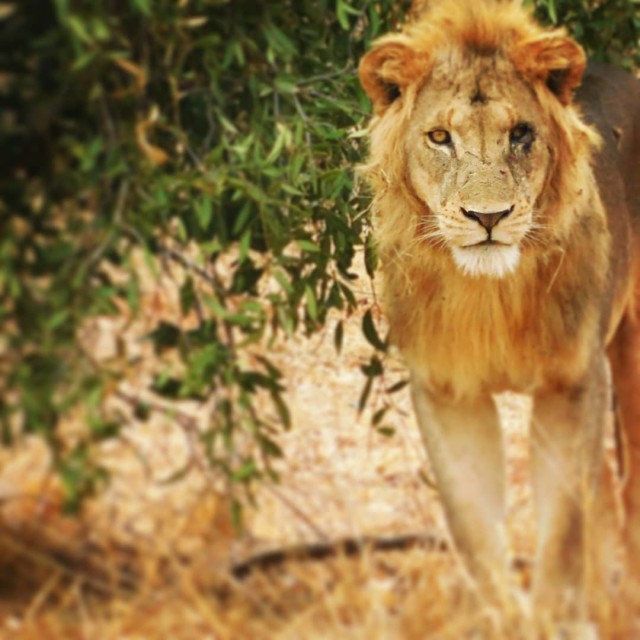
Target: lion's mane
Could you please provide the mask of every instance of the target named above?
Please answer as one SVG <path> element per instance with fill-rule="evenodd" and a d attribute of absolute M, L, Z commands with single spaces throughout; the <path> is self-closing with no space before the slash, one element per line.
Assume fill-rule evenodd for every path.
<path fill-rule="evenodd" d="M 491 380 L 508 388 L 535 375 L 540 354 L 556 353 L 558 381 L 573 374 L 577 367 L 586 367 L 588 348 L 571 334 L 597 323 L 596 307 L 603 302 L 590 299 L 589 289 L 603 280 L 609 248 L 604 215 L 592 174 L 591 158 L 600 141 L 596 131 L 585 124 L 578 109 L 571 102 L 571 96 L 585 66 L 584 51 L 567 38 L 564 30 L 546 30 L 536 24 L 528 12 L 517 3 L 494 0 L 440 0 L 398 32 L 381 38 L 360 64 L 361 83 L 374 103 L 375 113 L 369 128 L 371 153 L 363 169 L 373 188 L 377 243 L 385 274 L 387 306 L 392 335 L 414 371 L 424 370 L 426 383 L 440 392 L 460 396 L 485 391 Z M 420 231 L 421 222 L 433 214 L 410 186 L 406 163 L 405 138 L 420 89 L 437 59 L 453 49 L 477 56 L 498 55 L 508 58 L 535 96 L 551 134 L 551 163 L 536 208 L 541 214 L 542 231 L 535 242 L 524 243 L 522 264 L 516 273 L 499 281 L 471 283 L 453 268 L 446 248 L 424 238 Z M 596 204 L 589 232 L 576 219 L 576 209 L 590 197 Z M 580 237 L 587 232 L 603 235 L 597 255 L 587 255 L 580 249 Z M 530 328 L 529 319 L 543 299 L 557 308 L 548 311 L 549 322 Z M 562 291 L 575 291 L 578 280 L 582 294 L 567 300 Z M 465 358 L 452 359 L 452 353 L 464 353 Z M 552 301 L 547 294 L 552 287 L 556 293 Z"/>

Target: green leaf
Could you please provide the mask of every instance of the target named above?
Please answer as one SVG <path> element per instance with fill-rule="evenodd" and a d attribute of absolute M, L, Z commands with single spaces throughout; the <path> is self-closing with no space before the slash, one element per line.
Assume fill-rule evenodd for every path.
<path fill-rule="evenodd" d="M 342 319 L 336 325 L 334 332 L 334 345 L 337 353 L 340 354 L 342 349 L 344 334 L 344 327 Z"/>
<path fill-rule="evenodd" d="M 163 350 L 176 347 L 180 340 L 182 333 L 180 329 L 177 325 L 161 321 L 155 330 L 145 336 L 153 341 L 156 352 L 160 352 Z"/>
<path fill-rule="evenodd" d="M 120 433 L 122 427 L 121 423 L 114 420 L 107 420 L 99 418 L 96 418 L 89 421 L 89 425 L 92 435 L 95 440 L 99 441 L 115 437 Z"/>
<path fill-rule="evenodd" d="M 380 351 L 386 352 L 387 348 L 387 343 L 380 338 L 374 323 L 371 309 L 368 309 L 363 317 L 362 328 L 364 334 L 368 342 L 376 349 Z"/>
<path fill-rule="evenodd" d="M 318 315 L 317 302 L 315 294 L 311 286 L 307 285 L 305 287 L 305 296 L 307 313 L 312 320 L 317 320 Z"/>
<path fill-rule="evenodd" d="M 280 270 L 275 270 L 272 275 L 275 279 L 282 288 L 287 294 L 292 295 L 294 291 L 294 289 L 284 272 Z"/>
<path fill-rule="evenodd" d="M 385 406 L 379 409 L 373 414 L 371 422 L 373 426 L 377 427 L 384 418 L 390 408 Z"/>
<path fill-rule="evenodd" d="M 239 469 L 232 473 L 231 477 L 232 481 L 237 482 L 246 482 L 251 479 L 258 475 L 258 469 L 255 461 L 251 459 L 243 464 Z"/>
<path fill-rule="evenodd" d="M 86 51 L 77 58 L 76 59 L 72 66 L 72 71 L 79 71 L 85 68 L 90 66 L 98 57 L 98 53 L 95 51 Z"/>
<path fill-rule="evenodd" d="M 151 16 L 151 0 L 131 0 L 132 6 L 145 16 Z"/>
<path fill-rule="evenodd" d="M 320 247 L 314 243 L 307 240 L 301 239 L 296 241 L 296 243 L 301 250 L 306 251 L 312 253 L 320 253 Z"/>
<path fill-rule="evenodd" d="M 64 324 L 69 320 L 70 316 L 70 309 L 61 309 L 52 315 L 47 321 L 47 325 L 48 329 L 52 331 L 58 328 Z"/>
<path fill-rule="evenodd" d="M 297 47 L 289 37 L 280 29 L 271 23 L 263 27 L 263 32 L 268 43 L 272 50 L 283 57 L 286 60 L 290 60 L 297 52 Z"/>
<path fill-rule="evenodd" d="M 282 425 L 285 429 L 290 429 L 291 425 L 291 419 L 290 412 L 287 406 L 282 397 L 279 393 L 272 393 L 272 400 L 280 418 Z"/>
<path fill-rule="evenodd" d="M 208 228 L 212 218 L 213 212 L 213 204 L 211 198 L 205 195 L 195 202 L 194 205 L 195 210 L 200 226 L 203 230 Z M 183 240 L 187 240 L 186 236 Z"/>
<path fill-rule="evenodd" d="M 359 12 L 351 7 L 347 4 L 346 0 L 337 0 L 336 5 L 336 16 L 340 25 L 344 31 L 350 31 L 350 23 L 348 17 L 349 14 L 355 15 L 359 15 Z"/>
<path fill-rule="evenodd" d="M 241 236 L 239 244 L 239 262 L 241 263 L 245 261 L 249 255 L 249 251 L 251 243 L 251 238 L 252 236 L 250 228 Z"/>
<path fill-rule="evenodd" d="M 393 394 L 397 392 L 398 392 L 404 388 L 409 384 L 409 380 L 402 380 L 394 384 L 385 391 L 389 394 Z"/>
<path fill-rule="evenodd" d="M 279 445 L 271 439 L 263 435 L 259 440 L 261 448 L 262 448 L 265 454 L 271 457 L 279 458 L 283 458 L 283 453 Z"/>
<path fill-rule="evenodd" d="M 366 381 L 358 401 L 358 413 L 362 413 L 362 412 L 366 406 L 368 400 L 373 386 L 373 377 L 367 377 Z"/>
<path fill-rule="evenodd" d="M 368 364 L 362 365 L 361 370 L 367 377 L 372 378 L 380 376 L 383 372 L 383 368 L 381 360 L 376 356 L 372 356 Z"/>
<path fill-rule="evenodd" d="M 378 254 L 374 239 L 372 234 L 368 234 L 365 243 L 365 266 L 368 277 L 373 278 L 378 265 Z"/>
<path fill-rule="evenodd" d="M 292 79 L 279 76 L 275 79 L 274 84 L 275 88 L 280 92 L 286 94 L 291 94 L 297 91 L 297 83 Z"/>
<path fill-rule="evenodd" d="M 195 306 L 197 299 L 196 293 L 192 277 L 188 277 L 180 288 L 180 301 L 181 311 L 183 315 L 187 315 Z"/>
<path fill-rule="evenodd" d="M 237 498 L 233 498 L 231 504 L 231 519 L 234 530 L 239 534 L 243 531 L 243 505 Z"/>
<path fill-rule="evenodd" d="M 86 27 L 85 23 L 75 15 L 67 15 L 66 20 L 66 24 L 73 33 L 77 38 L 77 39 L 86 44 L 90 43 L 92 40 L 92 38 Z"/>

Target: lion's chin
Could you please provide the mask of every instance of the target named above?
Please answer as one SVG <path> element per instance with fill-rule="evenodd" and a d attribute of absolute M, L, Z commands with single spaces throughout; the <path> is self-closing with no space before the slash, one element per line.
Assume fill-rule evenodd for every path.
<path fill-rule="evenodd" d="M 457 266 L 467 275 L 475 277 L 484 276 L 495 278 L 502 278 L 515 271 L 520 259 L 520 248 L 516 245 L 480 245 L 465 247 L 452 247 L 452 255 Z"/>

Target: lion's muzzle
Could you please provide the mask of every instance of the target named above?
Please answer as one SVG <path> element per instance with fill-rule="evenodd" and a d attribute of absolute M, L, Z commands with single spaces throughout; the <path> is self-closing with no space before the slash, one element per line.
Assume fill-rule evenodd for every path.
<path fill-rule="evenodd" d="M 486 229 L 490 238 L 492 229 L 502 220 L 509 216 L 513 211 L 516 205 L 512 205 L 511 207 L 499 211 L 486 213 L 472 210 L 468 210 L 463 207 L 461 209 L 462 214 L 467 218 L 477 222 Z"/>

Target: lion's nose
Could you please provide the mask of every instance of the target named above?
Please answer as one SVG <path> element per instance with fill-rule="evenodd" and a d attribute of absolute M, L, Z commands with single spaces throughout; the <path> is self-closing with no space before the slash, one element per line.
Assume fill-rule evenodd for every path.
<path fill-rule="evenodd" d="M 476 211 L 468 210 L 462 207 L 461 210 L 464 216 L 477 222 L 488 231 L 492 229 L 497 225 L 499 221 L 505 218 L 513 212 L 515 206 L 511 206 L 510 208 L 495 212 L 480 213 Z"/>

